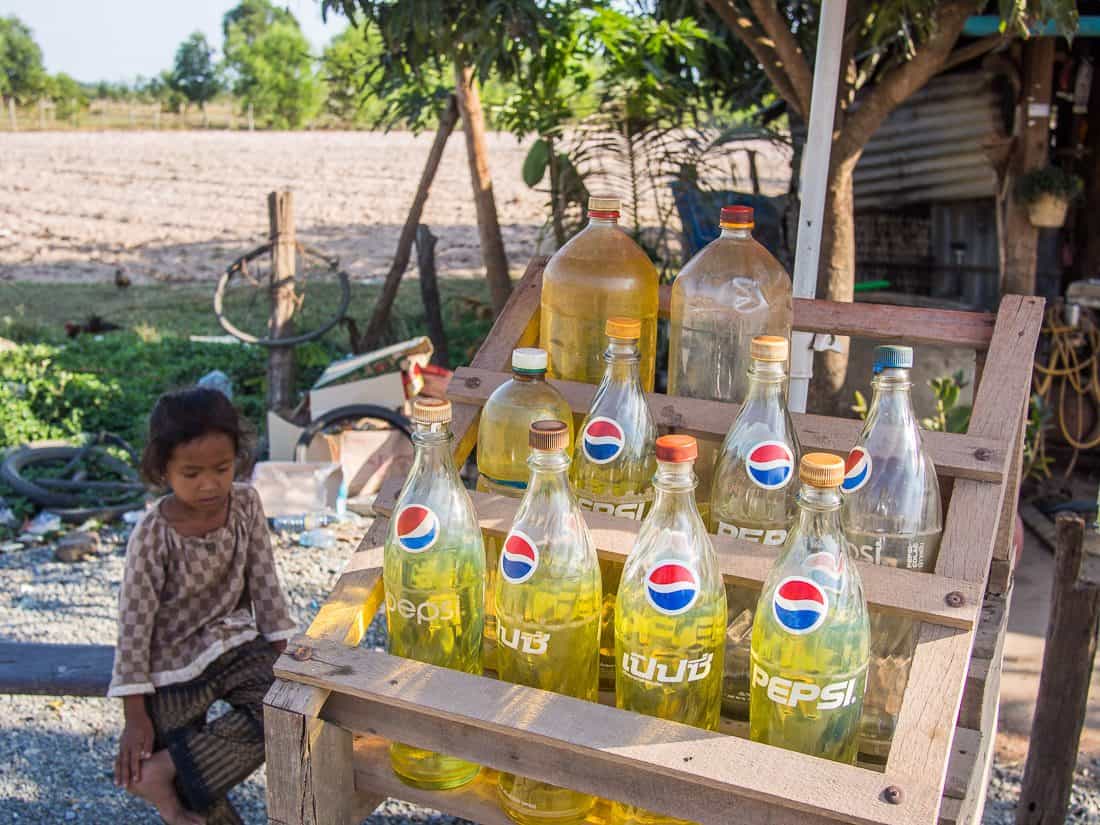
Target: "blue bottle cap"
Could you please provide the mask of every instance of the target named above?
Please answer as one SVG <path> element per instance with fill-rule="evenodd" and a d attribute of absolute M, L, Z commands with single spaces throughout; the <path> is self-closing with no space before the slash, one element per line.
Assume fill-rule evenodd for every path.
<path fill-rule="evenodd" d="M 876 375 L 885 369 L 893 368 L 900 369 L 910 369 L 913 365 L 913 351 L 911 347 L 898 345 L 881 345 L 875 348 L 875 354 L 873 371 Z"/>

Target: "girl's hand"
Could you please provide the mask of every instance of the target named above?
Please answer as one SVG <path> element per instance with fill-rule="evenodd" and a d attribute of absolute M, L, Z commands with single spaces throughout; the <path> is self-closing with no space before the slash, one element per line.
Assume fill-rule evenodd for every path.
<path fill-rule="evenodd" d="M 126 722 L 119 742 L 119 753 L 115 763 L 114 777 L 116 785 L 120 787 L 128 787 L 133 783 L 140 782 L 142 777 L 142 761 L 151 757 L 153 748 L 154 738 L 153 724 L 145 709 L 143 696 L 139 695 L 125 698 L 124 702 Z"/>

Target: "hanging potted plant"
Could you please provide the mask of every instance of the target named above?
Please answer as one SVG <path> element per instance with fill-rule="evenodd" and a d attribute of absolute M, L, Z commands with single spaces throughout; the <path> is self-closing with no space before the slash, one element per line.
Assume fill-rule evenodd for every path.
<path fill-rule="evenodd" d="M 1027 172 L 1018 179 L 1016 186 L 1016 195 L 1019 200 L 1027 205 L 1030 221 L 1034 227 L 1045 228 L 1061 227 L 1064 223 L 1069 203 L 1080 194 L 1083 188 L 1083 179 L 1056 166 L 1048 166 Z"/>

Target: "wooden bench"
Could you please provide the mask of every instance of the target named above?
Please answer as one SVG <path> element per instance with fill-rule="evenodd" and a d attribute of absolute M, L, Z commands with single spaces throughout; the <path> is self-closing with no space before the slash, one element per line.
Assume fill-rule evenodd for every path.
<path fill-rule="evenodd" d="M 10 694 L 105 697 L 111 676 L 114 654 L 114 646 L 82 644 L 51 644 L 0 642 L 0 694 Z"/>

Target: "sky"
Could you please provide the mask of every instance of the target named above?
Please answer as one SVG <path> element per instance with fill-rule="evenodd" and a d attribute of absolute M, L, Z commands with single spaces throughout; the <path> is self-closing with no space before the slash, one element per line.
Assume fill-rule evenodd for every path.
<path fill-rule="evenodd" d="M 14 15 L 29 26 L 42 50 L 46 68 L 50 73 L 65 72 L 80 81 L 133 81 L 138 75 L 151 76 L 171 67 L 176 48 L 192 31 L 201 30 L 219 51 L 222 43 L 221 16 L 236 4 L 235 0 L 0 0 L 0 16 Z M 317 51 L 347 24 L 345 19 L 331 15 L 327 24 L 321 21 L 320 0 L 276 0 L 275 4 L 289 8 L 299 21 L 305 34 Z"/>

